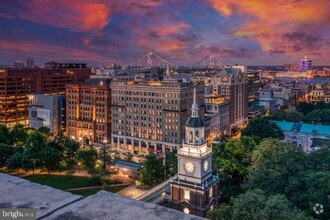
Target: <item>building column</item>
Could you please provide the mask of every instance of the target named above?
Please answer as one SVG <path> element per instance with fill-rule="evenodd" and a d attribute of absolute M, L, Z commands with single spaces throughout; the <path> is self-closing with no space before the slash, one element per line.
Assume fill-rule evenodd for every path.
<path fill-rule="evenodd" d="M 120 139 L 121 138 L 117 137 L 117 150 L 120 151 Z"/>
<path fill-rule="evenodd" d="M 173 147 L 174 146 L 170 145 L 170 152 L 173 152 Z"/>
<path fill-rule="evenodd" d="M 114 138 L 112 134 L 111 137 L 111 147 L 114 148 L 115 148 L 114 143 Z"/>
<path fill-rule="evenodd" d="M 127 141 L 126 137 L 123 138 L 124 142 L 124 146 L 126 152 L 128 150 Z"/>
<path fill-rule="evenodd" d="M 157 150 L 157 144 L 155 144 L 154 147 L 154 154 L 158 153 L 156 152 Z"/>
<path fill-rule="evenodd" d="M 139 139 L 139 153 L 143 152 L 142 151 L 141 139 L 140 141 Z"/>
<path fill-rule="evenodd" d="M 162 153 L 165 153 L 165 144 L 162 144 Z"/>
<path fill-rule="evenodd" d="M 135 144 L 135 143 L 134 139 L 131 139 L 131 144 L 132 150 L 131 148 L 131 153 L 134 154 Z"/>

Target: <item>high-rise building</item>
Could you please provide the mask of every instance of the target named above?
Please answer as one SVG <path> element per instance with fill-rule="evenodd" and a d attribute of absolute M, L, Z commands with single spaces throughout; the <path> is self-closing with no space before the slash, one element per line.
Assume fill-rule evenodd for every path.
<path fill-rule="evenodd" d="M 183 145 L 178 151 L 177 158 L 178 156 L 178 175 L 171 181 L 170 186 L 171 192 L 170 199 L 171 207 L 189 214 L 193 214 L 201 216 L 205 216 L 208 209 L 213 205 L 219 205 L 219 177 L 212 175 L 212 148 L 207 145 L 206 138 L 204 132 L 205 129 L 203 120 L 198 113 L 199 107 L 196 100 L 196 88 L 194 91 L 194 99 L 191 110 L 192 113 L 190 118 L 186 121 L 185 128 L 185 137 Z"/>
<path fill-rule="evenodd" d="M 110 80 L 94 79 L 96 80 L 86 80 L 85 85 L 67 85 L 66 90 L 66 100 L 67 130 L 67 135 L 72 138 L 77 140 L 81 140 L 84 138 L 88 138 L 91 142 L 98 143 L 102 143 L 104 139 L 108 139 L 110 137 L 111 125 L 111 99 Z"/>
<path fill-rule="evenodd" d="M 35 93 L 35 77 L 33 74 L 23 70 L 12 70 L 0 69 L 0 123 L 6 126 L 11 127 L 18 123 L 25 125 L 27 124 L 28 111 L 29 99 L 28 95 Z"/>
<path fill-rule="evenodd" d="M 248 94 L 248 103 L 249 107 L 251 107 L 255 104 L 254 103 L 258 101 L 260 81 L 260 73 L 259 71 L 256 71 L 252 72 L 247 72 L 246 77 L 247 75 L 248 82 L 247 86 Z"/>
<path fill-rule="evenodd" d="M 111 88 L 112 92 L 111 99 L 112 123 L 111 139 L 112 145 L 120 151 L 127 151 L 135 153 L 149 153 L 162 152 L 166 149 L 171 150 L 174 148 L 178 149 L 181 145 L 184 135 L 184 125 L 190 114 L 189 106 L 192 104 L 193 88 L 193 83 L 184 83 L 176 81 L 166 82 L 155 81 L 153 82 L 135 82 L 111 82 Z M 201 110 L 200 115 L 203 119 L 204 115 L 204 84 L 197 84 L 197 103 Z"/>
<path fill-rule="evenodd" d="M 65 87 L 67 83 L 76 84 L 80 83 L 90 76 L 90 69 L 55 69 L 57 70 L 49 69 L 24 69 L 20 70 L 16 69 L 0 69 L 0 123 L 10 127 L 14 126 L 17 123 L 28 125 L 28 115 L 29 95 L 38 94 L 48 94 L 50 95 L 65 94 Z"/>
<path fill-rule="evenodd" d="M 212 78 L 212 86 L 213 90 L 212 93 L 224 96 L 227 100 L 231 102 L 230 115 L 230 120 L 231 128 L 243 125 L 247 122 L 248 110 L 248 94 L 247 85 L 248 81 L 247 79 L 246 72 L 242 72 L 242 68 L 237 68 L 234 67 L 230 68 L 224 68 L 217 74 Z"/>
<path fill-rule="evenodd" d="M 28 59 L 27 57 L 27 68 L 35 68 L 35 63 L 33 58 L 29 57 Z"/>
<path fill-rule="evenodd" d="M 24 62 L 22 61 L 18 61 L 18 60 L 14 62 L 14 68 L 17 69 L 23 69 L 24 67 Z"/>
<path fill-rule="evenodd" d="M 312 61 L 307 59 L 306 55 L 304 58 L 299 61 L 299 71 L 307 71 L 312 69 Z"/>
<path fill-rule="evenodd" d="M 45 127 L 50 129 L 50 131 L 53 135 L 64 134 L 66 126 L 66 120 L 65 113 L 66 115 L 65 100 L 65 96 L 61 95 L 49 95 L 38 94 L 34 95 L 30 96 L 29 110 L 28 108 L 29 114 L 29 127 L 34 127 L 32 128 L 38 129 L 41 127 Z"/>
<path fill-rule="evenodd" d="M 231 103 L 223 96 L 212 94 L 205 96 L 205 102 L 206 110 L 205 115 L 206 117 L 210 117 L 210 126 L 209 133 L 205 132 L 206 137 L 209 137 L 211 141 L 214 136 L 220 136 L 224 134 L 229 135 L 231 131 L 230 130 L 230 111 Z"/>

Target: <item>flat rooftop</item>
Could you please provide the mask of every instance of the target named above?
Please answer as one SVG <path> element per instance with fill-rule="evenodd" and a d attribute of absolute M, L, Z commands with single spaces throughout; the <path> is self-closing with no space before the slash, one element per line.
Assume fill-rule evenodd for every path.
<path fill-rule="evenodd" d="M 61 219 L 90 220 L 106 219 L 127 220 L 161 220 L 165 219 L 182 220 L 198 220 L 203 218 L 186 214 L 182 212 L 153 204 L 122 197 L 116 194 L 105 191 L 99 191 L 98 193 L 88 197 L 83 197 L 49 187 L 34 183 L 27 180 L 1 173 L 0 174 L 0 208 L 32 208 L 36 209 L 37 219 L 52 219 L 50 220 Z"/>

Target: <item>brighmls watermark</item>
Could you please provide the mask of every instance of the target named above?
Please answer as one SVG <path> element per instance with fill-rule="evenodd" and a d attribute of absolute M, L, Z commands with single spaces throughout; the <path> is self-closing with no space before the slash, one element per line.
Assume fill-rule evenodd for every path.
<path fill-rule="evenodd" d="M 35 220 L 36 218 L 36 214 L 35 209 L 21 208 L 3 208 L 5 209 L 0 208 L 0 220 L 16 220 L 14 219 L 21 220 Z"/>

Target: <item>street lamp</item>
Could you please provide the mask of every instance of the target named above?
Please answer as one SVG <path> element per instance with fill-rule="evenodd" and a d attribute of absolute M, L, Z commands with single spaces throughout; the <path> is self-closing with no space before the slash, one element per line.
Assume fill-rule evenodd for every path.
<path fill-rule="evenodd" d="M 80 169 L 81 163 L 79 161 L 78 166 L 79 171 L 78 171 L 80 174 Z"/>

